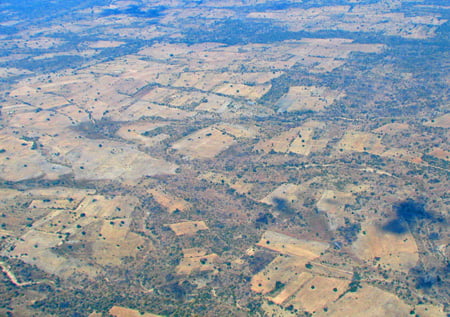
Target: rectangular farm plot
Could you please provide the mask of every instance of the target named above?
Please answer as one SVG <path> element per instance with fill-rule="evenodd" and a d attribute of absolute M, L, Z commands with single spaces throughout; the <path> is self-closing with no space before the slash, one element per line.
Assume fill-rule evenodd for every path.
<path fill-rule="evenodd" d="M 191 206 L 188 202 L 183 199 L 174 196 L 169 194 L 166 192 L 160 189 L 152 189 L 148 191 L 156 201 L 170 213 L 177 211 L 186 211 L 191 208 Z"/>
<path fill-rule="evenodd" d="M 219 130 L 213 127 L 209 127 L 197 131 L 176 142 L 172 147 L 180 153 L 191 158 L 197 158 L 201 159 L 214 158 L 218 154 L 226 149 L 235 143 L 234 138 Z"/>
<path fill-rule="evenodd" d="M 345 212 L 345 205 L 354 203 L 355 199 L 351 193 L 342 192 L 330 190 L 326 190 L 322 195 L 316 205 L 317 205 L 318 210 L 327 214 L 328 222 L 330 229 L 334 230 L 341 226 L 345 225 L 344 219 L 347 217 L 351 219 L 353 217 Z"/>
<path fill-rule="evenodd" d="M 358 131 L 347 131 L 341 141 L 339 142 L 338 147 L 341 150 L 345 150 L 359 152 L 367 152 L 372 154 L 379 155 L 386 149 L 381 143 L 381 139 L 375 134 Z"/>
<path fill-rule="evenodd" d="M 314 127 L 304 126 L 293 128 L 270 139 L 262 141 L 255 145 L 254 150 L 268 153 L 272 151 L 279 153 L 294 153 L 306 156 L 313 152 L 319 151 L 327 145 L 328 141 L 327 139 L 319 139 L 317 140 L 313 139 L 315 132 Z"/>
<path fill-rule="evenodd" d="M 312 279 L 313 279 L 313 275 L 309 273 L 305 272 L 301 272 L 295 280 L 293 280 L 285 286 L 279 294 L 272 298 L 270 298 L 275 304 L 282 305 L 288 299 L 299 291 L 306 283 Z"/>
<path fill-rule="evenodd" d="M 332 303 L 337 300 L 342 293 L 348 288 L 349 281 L 341 279 L 320 276 L 316 276 L 305 283 L 301 289 L 297 293 L 292 300 L 289 301 L 285 304 L 291 304 L 297 307 L 302 308 L 306 311 L 311 312 L 322 310 L 330 303 Z"/>
<path fill-rule="evenodd" d="M 182 120 L 189 117 L 194 115 L 195 112 L 186 111 L 182 109 L 159 105 L 154 103 L 143 100 L 139 100 L 131 105 L 121 109 L 117 110 L 113 110 L 108 113 L 108 118 L 116 121 L 131 120 L 129 121 L 145 118 L 155 117 L 172 120 Z"/>
<path fill-rule="evenodd" d="M 201 100 L 199 105 L 194 109 L 197 111 L 205 111 L 221 113 L 225 112 L 228 108 L 228 105 L 232 104 L 233 100 L 230 98 L 213 94 L 209 94 L 206 98 Z"/>
<path fill-rule="evenodd" d="M 251 282 L 251 290 L 255 292 L 268 295 L 274 293 L 274 291 L 277 287 L 277 281 L 282 282 L 288 289 L 285 291 L 295 293 L 302 285 L 301 281 L 306 277 L 302 272 L 304 271 L 305 265 L 308 261 L 307 259 L 301 259 L 297 257 L 285 256 L 278 256 L 261 271 L 253 276 Z M 311 274 L 307 273 L 309 278 L 313 278 Z M 294 286 L 298 284 L 298 287 Z M 293 287 L 296 290 L 292 290 Z"/>
<path fill-rule="evenodd" d="M 115 317 L 161 317 L 161 315 L 157 315 L 150 313 L 144 312 L 140 312 L 140 311 L 124 307 L 118 306 L 114 306 L 109 310 L 109 314 Z"/>
<path fill-rule="evenodd" d="M 192 235 L 202 230 L 207 230 L 209 229 L 204 221 L 185 221 L 187 222 L 182 222 L 168 225 L 175 233 L 175 234 L 179 236 L 182 235 Z"/>
<path fill-rule="evenodd" d="M 294 184 L 286 183 L 288 184 L 283 184 L 278 187 L 272 192 L 270 193 L 259 202 L 261 202 L 270 205 L 276 205 L 276 200 L 279 199 L 285 200 L 288 202 L 293 202 L 297 200 L 298 198 L 298 194 L 302 191 L 302 187 L 298 185 Z"/>
<path fill-rule="evenodd" d="M 255 85 L 237 84 L 238 83 L 232 84 L 225 83 L 214 89 L 215 92 L 231 96 L 248 98 L 249 99 L 255 100 L 262 97 L 264 94 L 270 90 L 271 86 L 270 84 Z"/>
<path fill-rule="evenodd" d="M 370 222 L 364 224 L 362 230 L 363 233 L 359 233 L 357 241 L 351 246 L 358 258 L 368 263 L 383 265 L 381 266 L 400 271 L 407 272 L 416 265 L 419 260 L 419 251 L 418 246 L 414 237 L 409 230 L 401 235 L 385 231 L 379 228 L 379 224 Z M 378 258 L 378 262 L 374 260 Z"/>
<path fill-rule="evenodd" d="M 340 92 L 321 87 L 309 86 L 294 86 L 289 89 L 288 93 L 283 96 L 278 102 L 276 106 L 278 108 L 278 112 L 288 112 L 312 110 L 313 111 L 321 111 L 331 104 L 337 99 L 343 96 L 344 94 Z"/>
<path fill-rule="evenodd" d="M 167 125 L 164 123 L 160 123 L 148 122 L 142 121 L 144 122 L 137 122 L 129 124 L 124 125 L 115 133 L 120 137 L 127 140 L 147 146 L 152 146 L 160 143 L 165 139 L 169 137 L 169 135 L 160 132 L 162 127 Z"/>
<path fill-rule="evenodd" d="M 261 239 L 256 245 L 284 254 L 306 258 L 311 260 L 319 257 L 321 253 L 327 249 L 329 244 L 316 241 L 310 241 L 298 239 L 279 233 L 272 231 L 266 231 L 263 235 Z"/>

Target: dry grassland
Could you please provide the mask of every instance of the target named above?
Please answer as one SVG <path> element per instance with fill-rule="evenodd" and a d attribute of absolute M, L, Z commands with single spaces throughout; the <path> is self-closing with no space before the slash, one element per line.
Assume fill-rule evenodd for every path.
<path fill-rule="evenodd" d="M 373 130 L 372 132 L 376 133 L 387 134 L 396 134 L 396 133 L 410 129 L 410 125 L 406 123 L 390 123 L 382 126 Z"/>
<path fill-rule="evenodd" d="M 329 190 L 326 189 L 317 203 L 317 208 L 321 211 L 327 213 L 328 222 L 331 230 L 335 230 L 339 227 L 345 225 L 344 218 L 352 218 L 350 214 L 345 213 L 345 205 L 353 203 L 355 199 L 352 193 L 341 192 Z"/>
<path fill-rule="evenodd" d="M 17 256 L 27 263 L 36 265 L 44 271 L 61 276 L 70 276 L 74 271 L 87 273 L 90 277 L 96 275 L 100 269 L 92 264 L 97 263 L 103 265 L 121 265 L 123 257 L 134 257 L 143 248 L 152 248 L 151 244 L 146 239 L 130 230 L 131 217 L 138 200 L 131 196 L 123 196 L 107 197 L 99 195 L 87 195 L 75 210 L 75 200 L 70 206 L 61 203 L 71 202 L 66 199 L 54 199 L 62 204 L 51 205 L 52 199 L 43 200 L 47 205 L 36 205 L 39 200 L 33 200 L 29 208 L 45 208 L 49 211 L 47 215 L 33 223 L 32 229 L 22 236 L 19 242 L 15 243 L 15 249 L 9 255 Z M 86 245 L 86 259 L 67 258 L 57 254 L 51 249 L 62 245 L 72 244 L 76 246 L 81 243 Z M 42 195 L 48 194 L 69 195 L 76 197 L 83 193 L 64 192 L 63 188 L 54 193 L 39 191 L 33 194 Z M 70 241 L 66 240 L 70 235 Z"/>
<path fill-rule="evenodd" d="M 204 221 L 185 221 L 187 222 L 182 222 L 168 225 L 175 233 L 177 235 L 193 235 L 202 230 L 207 230 L 209 229 Z"/>
<path fill-rule="evenodd" d="M 62 235 L 58 234 L 43 232 L 32 229 L 22 236 L 19 241 L 15 244 L 15 249 L 7 254 L 10 257 L 17 258 L 31 265 L 35 265 L 42 270 L 48 273 L 57 275 L 61 277 L 68 277 L 76 272 L 85 274 L 91 277 L 95 276 L 98 272 L 98 268 L 89 265 L 75 258 L 67 258 L 56 254 L 52 252 L 52 248 L 57 246 L 63 243 L 64 239 Z"/>
<path fill-rule="evenodd" d="M 321 252 L 325 251 L 329 246 L 327 243 L 297 239 L 283 234 L 271 231 L 266 231 L 261 238 L 261 239 L 256 245 L 278 252 L 282 254 L 304 258 L 308 260 L 311 260 L 320 256 Z"/>
<path fill-rule="evenodd" d="M 33 137 L 38 137 L 43 135 L 49 133 L 53 134 L 62 130 L 75 124 L 75 122 L 73 122 L 66 116 L 56 113 L 52 111 L 43 111 L 39 112 L 33 112 L 19 113 L 11 117 L 8 124 L 12 127 L 24 130 L 24 134 Z"/>
<path fill-rule="evenodd" d="M 214 127 L 208 127 L 197 131 L 174 143 L 171 147 L 176 150 L 181 154 L 191 158 L 205 159 L 214 157 L 235 143 L 234 137 L 232 137 Z"/>
<path fill-rule="evenodd" d="M 259 132 L 259 128 L 252 126 L 248 126 L 236 124 L 221 123 L 223 124 L 219 124 L 215 125 L 216 128 L 221 131 L 236 138 L 249 138 L 256 137 Z"/>
<path fill-rule="evenodd" d="M 254 148 L 255 151 L 261 151 L 268 153 L 273 150 L 278 153 L 294 153 L 306 156 L 313 152 L 316 152 L 322 149 L 327 145 L 328 141 L 327 139 L 319 139 L 317 140 L 313 139 L 315 132 L 315 127 L 303 126 L 301 127 L 293 128 L 271 139 L 260 141 Z"/>
<path fill-rule="evenodd" d="M 113 37 L 118 37 L 137 38 L 145 40 L 149 40 L 168 34 L 165 32 L 160 30 L 160 28 L 155 27 L 151 26 L 147 26 L 144 28 L 136 28 L 128 27 L 130 28 L 125 27 L 119 28 L 108 28 L 104 30 L 105 34 L 108 34 Z"/>
<path fill-rule="evenodd" d="M 348 280 L 319 276 L 315 276 L 303 282 L 301 289 L 284 305 L 289 305 L 291 304 L 306 311 L 313 313 L 314 312 L 323 312 L 323 309 L 336 301 L 339 297 L 347 288 L 349 284 Z"/>
<path fill-rule="evenodd" d="M 407 38 L 422 39 L 428 38 L 434 36 L 437 27 L 446 21 L 445 20 L 430 16 L 419 16 L 412 18 L 401 13 L 392 13 L 390 9 L 378 3 L 376 4 L 366 4 L 353 6 L 350 11 L 350 6 L 330 6 L 317 8 L 303 9 L 295 9 L 260 12 L 251 12 L 248 17 L 255 18 L 276 20 L 288 25 L 290 30 L 295 32 L 307 30 L 312 32 L 330 29 L 334 29 L 353 32 L 357 32 L 364 29 L 374 32 L 380 32 L 388 35 L 399 36 Z M 344 16 L 338 21 L 334 18 L 335 15 Z"/>
<path fill-rule="evenodd" d="M 446 128 L 446 129 L 450 128 L 450 113 L 443 115 L 434 119 L 430 121 L 425 123 L 424 125 L 433 127 L 437 127 Z"/>
<path fill-rule="evenodd" d="M 380 154 L 382 155 L 380 156 L 389 157 L 399 160 L 406 161 L 414 163 L 419 164 L 423 162 L 421 158 L 422 154 L 417 152 L 406 149 L 398 148 L 391 148 Z"/>
<path fill-rule="evenodd" d="M 28 197 L 35 197 L 44 196 L 49 199 L 65 199 L 79 201 L 83 199 L 88 195 L 95 195 L 95 189 L 83 189 L 67 187 L 60 187 L 56 186 L 51 188 L 39 188 L 31 189 L 25 192 L 19 192 Z"/>
<path fill-rule="evenodd" d="M 253 276 L 251 282 L 251 287 L 252 291 L 266 295 L 272 292 L 276 287 L 276 282 L 278 281 L 286 285 L 287 291 L 286 289 L 285 293 L 291 292 L 294 293 L 302 286 L 302 280 L 307 276 L 311 275 L 308 273 L 302 274 L 305 268 L 305 264 L 308 263 L 308 259 L 288 256 L 278 256 L 261 271 Z"/>
<path fill-rule="evenodd" d="M 2 111 L 2 117 L 6 120 L 7 120 L 16 114 L 21 113 L 33 111 L 36 111 L 36 108 L 32 106 L 26 104 L 20 103 L 12 102 L 10 103 L 4 103 L 1 109 Z"/>
<path fill-rule="evenodd" d="M 79 203 L 80 202 L 72 199 L 43 199 L 41 200 L 33 200 L 30 204 L 28 208 L 32 209 L 36 208 L 45 209 L 75 209 Z"/>
<path fill-rule="evenodd" d="M 400 235 L 384 231 L 380 226 L 372 223 L 364 224 L 356 242 L 353 245 L 354 253 L 361 259 L 375 266 L 379 264 L 383 267 L 390 269 L 407 272 L 416 265 L 419 259 L 418 248 L 414 238 L 409 231 L 407 233 Z"/>
<path fill-rule="evenodd" d="M 14 68 L 12 67 L 0 67 L 0 77 L 2 78 L 6 78 L 20 75 L 31 74 L 31 72 L 27 70 Z"/>
<path fill-rule="evenodd" d="M 418 305 L 414 307 L 414 309 L 417 315 L 427 317 L 447 317 L 448 315 L 444 310 L 443 304 L 438 306 L 439 305 L 425 304 L 421 304 L 423 305 Z"/>
<path fill-rule="evenodd" d="M 232 84 L 224 83 L 213 90 L 218 93 L 236 97 L 242 97 L 253 100 L 256 100 L 262 97 L 265 93 L 269 91 L 272 86 L 268 84 L 262 85 L 249 85 L 236 83 Z"/>
<path fill-rule="evenodd" d="M 135 181 L 145 176 L 175 174 L 176 165 L 163 160 L 154 158 L 140 151 L 134 146 L 114 141 L 109 141 L 105 140 L 99 141 L 79 137 L 78 135 L 69 132 L 64 135 L 54 137 L 46 136 L 40 139 L 46 150 L 50 153 L 59 153 L 55 156 L 52 156 L 52 159 L 65 165 L 70 165 L 72 169 L 76 179 L 114 179 Z"/>
<path fill-rule="evenodd" d="M 303 187 L 299 185 L 291 184 L 287 183 L 289 184 L 283 184 L 278 187 L 272 192 L 261 200 L 259 201 L 261 202 L 270 205 L 276 205 L 276 204 L 273 199 L 284 199 L 290 203 L 298 200 L 298 195 L 299 193 L 304 191 Z"/>
<path fill-rule="evenodd" d="M 440 148 L 435 148 L 429 153 L 428 154 L 435 157 L 443 160 L 450 161 L 450 152 L 448 151 L 446 151 Z"/>
<path fill-rule="evenodd" d="M 90 74 L 94 73 L 102 78 L 106 79 L 110 76 L 114 75 L 116 80 L 121 77 L 120 74 L 124 77 L 139 70 L 145 70 L 148 65 L 149 67 L 149 62 L 137 58 L 137 56 L 128 55 L 123 57 L 122 57 L 109 61 L 95 64 L 85 69 L 80 73 Z M 95 86 L 100 87 L 104 86 L 102 82 L 98 82 Z M 115 81 L 114 78 L 110 78 L 111 81 Z"/>
<path fill-rule="evenodd" d="M 85 110 L 78 106 L 74 105 L 68 105 L 57 109 L 57 112 L 65 116 L 70 120 L 72 124 L 79 124 L 83 122 L 88 122 L 89 120 L 89 113 Z"/>
<path fill-rule="evenodd" d="M 188 88 L 192 87 L 204 91 L 213 91 L 213 89 L 223 83 L 228 78 L 224 74 L 212 72 L 184 72 L 179 74 L 179 78 L 174 81 L 173 84 L 174 87 L 181 87 Z"/>
<path fill-rule="evenodd" d="M 197 111 L 206 111 L 213 112 L 222 113 L 228 110 L 228 106 L 232 104 L 233 102 L 234 101 L 230 98 L 213 94 L 208 94 L 206 98 L 206 99 L 201 100 L 199 104 L 195 109 Z"/>
<path fill-rule="evenodd" d="M 11 41 L 6 42 L 12 44 L 13 44 L 20 48 L 42 49 L 47 49 L 60 45 L 64 43 L 64 41 L 60 39 L 48 37 L 35 37 L 32 39 L 15 39 Z"/>
<path fill-rule="evenodd" d="M 345 317 L 349 316 L 366 317 L 391 316 L 409 316 L 412 309 L 395 295 L 388 292 L 372 286 L 365 285 L 356 292 L 347 292 L 342 298 L 335 302 L 329 302 L 327 306 L 327 312 L 322 311 L 317 311 L 316 316 L 328 316 Z"/>
<path fill-rule="evenodd" d="M 372 154 L 379 155 L 385 151 L 385 147 L 381 143 L 381 139 L 375 134 L 357 131 L 347 131 L 337 146 L 338 150 L 343 150 L 359 152 L 367 152 Z"/>
<path fill-rule="evenodd" d="M 202 99 L 206 98 L 207 95 L 197 91 L 185 91 L 169 88 L 158 87 L 143 95 L 142 99 L 153 103 L 162 104 L 174 107 L 188 108 L 192 105 L 199 104 Z"/>
<path fill-rule="evenodd" d="M 209 10 L 205 10 L 198 8 L 190 8 L 176 9 L 170 10 L 168 15 L 163 18 L 164 23 L 171 25 L 178 22 L 178 19 L 183 18 L 192 18 L 192 17 L 208 19 L 216 19 L 216 18 L 220 19 L 231 18 L 235 16 L 236 12 L 232 10 L 226 9 L 220 9 L 211 7 Z M 216 3 L 211 6 L 218 7 L 223 6 L 230 7 L 234 5 L 237 1 L 231 1 L 225 5 L 221 3 Z M 205 5 L 209 5 L 206 2 Z"/>
<path fill-rule="evenodd" d="M 300 310 L 305 310 L 312 313 L 323 309 L 335 301 L 347 290 L 353 272 L 348 272 L 329 266 L 313 262 L 312 266 L 308 267 L 312 261 L 320 257 L 329 246 L 328 244 L 314 241 L 299 240 L 285 235 L 269 231 L 267 231 L 257 245 L 279 252 L 283 255 L 277 257 L 261 271 L 252 277 L 251 284 L 251 289 L 255 292 L 265 294 L 267 299 L 274 303 L 285 307 L 292 306 Z"/>
<path fill-rule="evenodd" d="M 153 199 L 170 213 L 177 211 L 183 212 L 188 210 L 192 207 L 188 202 L 183 199 L 174 196 L 159 188 L 149 189 L 148 193 L 152 195 Z"/>
<path fill-rule="evenodd" d="M 162 317 L 159 315 L 157 315 L 145 312 L 140 312 L 137 310 L 132 309 L 118 306 L 114 306 L 109 310 L 109 314 L 115 317 Z"/>
<path fill-rule="evenodd" d="M 122 45 L 126 43 L 125 42 L 119 41 L 97 41 L 93 42 L 88 42 L 83 44 L 87 44 L 89 47 L 97 49 L 100 48 L 106 48 L 117 47 Z"/>
<path fill-rule="evenodd" d="M 148 247 L 149 245 L 145 238 L 129 230 L 129 225 L 131 221 L 131 218 L 114 218 L 114 221 L 108 220 L 104 220 L 100 230 L 101 239 L 96 239 L 92 243 L 92 259 L 97 263 L 101 265 L 114 265 L 118 266 L 122 264 L 122 257 L 135 257 L 139 251 L 139 248 Z"/>
<path fill-rule="evenodd" d="M 292 280 L 284 287 L 283 287 L 282 291 L 278 293 L 275 297 L 268 297 L 269 300 L 278 305 L 283 305 L 288 299 L 299 291 L 309 280 L 313 279 L 313 275 L 309 273 L 305 272 L 301 272 L 295 279 L 296 280 Z"/>
<path fill-rule="evenodd" d="M 195 115 L 195 112 L 186 111 L 178 108 L 174 108 L 160 105 L 146 101 L 141 100 L 131 105 L 127 106 L 120 110 L 113 110 L 109 112 L 106 116 L 112 120 L 117 121 L 122 121 L 124 120 L 129 121 L 138 120 L 142 119 L 155 117 L 160 118 L 171 120 L 182 120 Z"/>
<path fill-rule="evenodd" d="M 305 111 L 309 110 L 314 111 L 321 111 L 338 99 L 344 96 L 344 94 L 338 91 L 334 91 L 324 87 L 308 86 L 293 86 L 289 88 L 289 92 L 279 99 L 276 105 L 278 112 L 286 112 Z"/>
<path fill-rule="evenodd" d="M 141 55 L 154 58 L 155 59 L 164 61 L 168 60 L 173 57 L 184 56 L 192 52 L 198 51 L 199 47 L 194 44 L 192 48 L 185 44 L 160 43 L 158 43 L 143 49 L 138 52 L 139 55 Z"/>
<path fill-rule="evenodd" d="M 124 125 L 115 133 L 120 137 L 126 140 L 143 145 L 149 147 L 156 145 L 160 143 L 165 139 L 170 136 L 167 134 L 161 133 L 156 135 L 152 137 L 145 136 L 145 132 L 150 132 L 158 128 L 166 126 L 168 124 L 164 123 L 147 122 L 136 122 Z"/>
<path fill-rule="evenodd" d="M 9 135 L 0 135 L 0 149 L 4 150 L 4 152 L 0 154 L 0 177 L 5 180 L 14 182 L 43 177 L 47 179 L 58 179 L 61 175 L 68 174 L 71 172 L 66 166 L 50 163 L 35 149 L 33 149 L 33 142 L 21 140 Z"/>

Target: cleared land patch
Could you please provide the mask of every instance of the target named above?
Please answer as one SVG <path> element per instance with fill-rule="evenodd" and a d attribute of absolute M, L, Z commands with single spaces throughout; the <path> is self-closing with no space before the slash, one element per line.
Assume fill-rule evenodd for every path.
<path fill-rule="evenodd" d="M 290 203 L 298 200 L 298 194 L 302 191 L 303 187 L 298 185 L 289 183 L 287 184 L 283 184 L 278 187 L 272 192 L 261 200 L 261 202 L 270 205 L 276 205 L 276 200 L 279 199 L 283 199 Z"/>
<path fill-rule="evenodd" d="M 191 208 L 191 204 L 184 200 L 168 193 L 160 188 L 149 189 L 148 191 L 156 201 L 170 213 L 177 211 L 181 211 L 183 212 L 188 210 Z"/>
<path fill-rule="evenodd" d="M 425 123 L 424 125 L 433 127 L 450 128 L 450 114 L 445 114 L 430 121 Z"/>
<path fill-rule="evenodd" d="M 321 252 L 327 249 L 329 245 L 326 243 L 315 241 L 311 241 L 298 239 L 279 233 L 272 231 L 266 231 L 261 238 L 261 239 L 256 245 L 284 254 L 293 256 L 302 257 L 310 260 L 319 257 Z"/>
<path fill-rule="evenodd" d="M 328 222 L 331 229 L 334 230 L 341 226 L 345 224 L 344 220 L 346 217 L 351 218 L 351 215 L 346 214 L 344 211 L 347 204 L 352 204 L 355 200 L 352 193 L 340 192 L 326 189 L 317 203 L 317 208 L 321 211 L 326 213 L 328 218 Z"/>
<path fill-rule="evenodd" d="M 317 316 L 333 316 L 340 317 L 353 316 L 364 317 L 368 316 L 372 317 L 383 316 L 408 316 L 412 309 L 395 295 L 391 293 L 369 285 L 365 285 L 356 292 L 347 292 L 342 298 L 335 302 L 329 302 L 327 306 L 327 312 L 321 311 L 317 311 Z"/>
<path fill-rule="evenodd" d="M 124 307 L 118 306 L 114 306 L 109 310 L 109 314 L 115 317 L 161 317 L 161 315 L 157 315 L 145 312 L 140 312 L 140 311 Z"/>
<path fill-rule="evenodd" d="M 276 105 L 278 112 L 286 112 L 305 111 L 309 110 L 314 111 L 321 111 L 331 104 L 337 99 L 344 96 L 344 94 L 338 91 L 334 91 L 328 88 L 312 86 L 294 86 L 289 88 L 289 92 L 279 99 Z"/>
<path fill-rule="evenodd" d="M 380 264 L 384 267 L 400 271 L 407 272 L 416 265 L 419 259 L 418 248 L 415 239 L 409 231 L 402 234 L 396 234 L 384 231 L 379 225 L 368 223 L 363 225 L 361 233 L 358 235 L 358 239 L 353 245 L 353 250 L 358 257 L 363 260 L 374 265 Z"/>
<path fill-rule="evenodd" d="M 175 234 L 179 236 L 182 235 L 192 235 L 202 230 L 207 230 L 209 229 L 204 221 L 185 221 L 187 222 L 182 222 L 168 225 L 175 233 Z"/>
<path fill-rule="evenodd" d="M 381 139 L 376 136 L 375 134 L 357 131 L 347 131 L 344 136 L 341 140 L 338 145 L 338 149 L 343 150 L 359 152 L 367 152 L 373 154 L 379 155 L 384 152 L 385 148 L 381 143 Z"/>
<path fill-rule="evenodd" d="M 37 150 L 31 141 L 21 140 L 13 136 L 5 135 L 0 135 L 0 149 L 2 150 L 0 154 L 0 177 L 9 181 L 20 181 L 37 178 L 58 179 L 61 175 L 68 174 L 71 172 L 69 168 L 63 165 L 48 162 L 44 156 Z"/>
<path fill-rule="evenodd" d="M 235 143 L 234 137 L 228 135 L 215 127 L 208 127 L 197 131 L 178 141 L 172 145 L 172 148 L 176 149 L 178 152 L 191 158 L 198 158 L 202 159 L 213 158 L 220 153 Z"/>
<path fill-rule="evenodd" d="M 123 139 L 127 140 L 150 147 L 160 143 L 170 135 L 162 133 L 158 133 L 158 130 L 167 125 L 166 123 L 159 123 L 149 122 L 143 121 L 145 122 L 136 122 L 124 125 L 120 127 L 116 134 Z"/>
<path fill-rule="evenodd" d="M 311 153 L 323 149 L 329 141 L 325 139 L 313 139 L 315 132 L 315 128 L 310 126 L 303 126 L 301 127 L 293 128 L 270 139 L 261 141 L 253 147 L 255 151 L 262 151 L 269 154 L 272 151 L 279 153 L 294 153 L 307 156 Z"/>

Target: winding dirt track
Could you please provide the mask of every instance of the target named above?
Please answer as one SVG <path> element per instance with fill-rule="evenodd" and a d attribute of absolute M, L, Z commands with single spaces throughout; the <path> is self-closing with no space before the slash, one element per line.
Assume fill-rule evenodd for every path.
<path fill-rule="evenodd" d="M 35 281 L 23 282 L 19 282 L 13 272 L 10 271 L 6 263 L 0 261 L 0 266 L 2 269 L 2 270 L 7 276 L 14 285 L 21 287 L 25 286 L 41 284 L 45 283 L 50 284 L 54 284 L 54 282 L 49 280 L 44 280 L 33 282 Z"/>

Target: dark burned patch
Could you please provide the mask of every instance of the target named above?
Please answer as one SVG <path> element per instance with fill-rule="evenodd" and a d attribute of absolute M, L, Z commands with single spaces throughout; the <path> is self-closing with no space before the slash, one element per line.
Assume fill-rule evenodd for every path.
<path fill-rule="evenodd" d="M 417 202 L 411 199 L 407 199 L 407 200 L 400 203 L 394 206 L 394 210 L 396 211 L 397 217 L 403 219 L 409 223 L 414 223 L 418 220 L 423 219 L 429 219 L 433 217 L 424 209 L 425 204 L 421 202 Z"/>
<path fill-rule="evenodd" d="M 275 253 L 264 251 L 259 251 L 245 259 L 248 261 L 248 267 L 250 270 L 251 274 L 255 274 L 263 270 L 268 264 L 274 260 L 277 255 Z"/>
<path fill-rule="evenodd" d="M 87 122 L 84 122 L 72 128 L 79 132 L 80 132 L 86 137 L 90 139 L 107 139 L 114 138 L 117 131 L 120 127 L 120 122 L 112 121 L 104 119 L 98 121 L 92 122 L 91 121 Z"/>
<path fill-rule="evenodd" d="M 414 279 L 416 289 L 429 289 L 433 287 L 442 288 L 447 288 L 449 280 L 450 266 L 450 262 L 445 265 L 440 267 L 432 267 L 424 268 L 423 266 L 419 266 L 411 269 L 409 273 Z"/>
<path fill-rule="evenodd" d="M 160 6 L 153 8 L 145 10 L 142 10 L 139 6 L 135 5 L 130 6 L 126 8 L 114 9 L 106 9 L 100 14 L 103 18 L 104 17 L 115 15 L 128 15 L 133 17 L 148 18 L 156 18 L 161 16 L 163 11 L 166 9 L 164 6 Z"/>
<path fill-rule="evenodd" d="M 275 208 L 279 211 L 283 213 L 290 214 L 294 214 L 295 212 L 295 211 L 286 199 L 277 197 L 273 197 L 272 202 L 275 204 Z"/>
<path fill-rule="evenodd" d="M 396 234 L 403 234 L 407 232 L 409 227 L 414 228 L 418 221 L 426 219 L 436 220 L 431 213 L 425 210 L 425 204 L 414 200 L 410 198 L 406 200 L 401 202 L 394 205 L 393 208 L 396 214 L 397 218 L 392 220 L 385 224 L 382 228 L 385 231 L 390 232 Z"/>
<path fill-rule="evenodd" d="M 337 229 L 337 232 L 344 238 L 347 243 L 351 244 L 352 242 L 356 240 L 358 235 L 361 230 L 361 225 L 358 223 L 352 223 L 346 219 L 345 224 L 345 226 L 342 226 Z"/>
<path fill-rule="evenodd" d="M 258 216 L 255 221 L 258 228 L 259 227 L 262 225 L 267 225 L 271 223 L 275 223 L 276 221 L 275 217 L 270 213 L 259 213 Z"/>
<path fill-rule="evenodd" d="M 382 227 L 383 230 L 389 232 L 401 235 L 407 233 L 408 229 L 407 223 L 401 219 L 395 219 L 390 221 Z"/>

